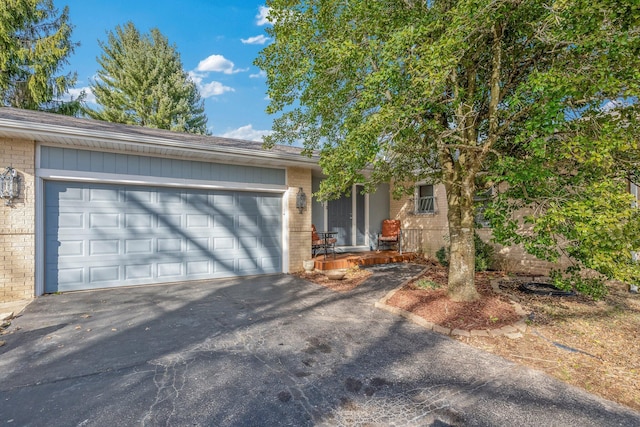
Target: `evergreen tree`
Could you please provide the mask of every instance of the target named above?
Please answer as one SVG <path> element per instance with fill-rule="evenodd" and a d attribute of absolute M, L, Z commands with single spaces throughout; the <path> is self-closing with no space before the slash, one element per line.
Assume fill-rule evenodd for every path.
<path fill-rule="evenodd" d="M 69 23 L 69 11 L 67 6 L 60 13 L 54 6 L 52 0 L 3 0 L 0 4 L 0 104 L 24 109 L 47 110 L 69 114 L 78 114 L 80 98 L 67 104 L 57 100 L 75 83 L 75 73 L 59 74 L 64 65 L 68 64 L 68 58 L 78 44 L 71 42 L 72 27 Z"/>
<path fill-rule="evenodd" d="M 128 22 L 123 26 L 117 26 L 114 32 L 109 32 L 107 42 L 99 42 L 103 52 L 97 61 L 101 67 L 91 88 L 101 109 L 93 110 L 87 109 L 87 114 L 93 118 L 113 122 L 199 134 L 207 134 L 207 121 L 204 111 L 204 103 L 195 84 L 183 69 L 179 54 L 174 45 L 170 45 L 167 38 L 156 28 L 152 29 L 149 34 L 141 34 L 132 23 Z"/>

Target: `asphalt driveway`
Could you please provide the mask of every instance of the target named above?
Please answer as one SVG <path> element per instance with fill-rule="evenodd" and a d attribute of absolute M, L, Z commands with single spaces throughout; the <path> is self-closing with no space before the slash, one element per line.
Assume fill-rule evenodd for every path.
<path fill-rule="evenodd" d="M 533 371 L 419 327 L 372 306 L 384 294 L 420 270 L 419 266 L 405 265 L 374 267 L 375 275 L 355 291 L 340 295 L 292 276 L 283 275 L 45 296 L 37 299 L 12 324 L 0 350 L 0 425 L 29 426 L 272 426 L 288 425 L 507 426 L 639 426 L 640 414 Z"/>

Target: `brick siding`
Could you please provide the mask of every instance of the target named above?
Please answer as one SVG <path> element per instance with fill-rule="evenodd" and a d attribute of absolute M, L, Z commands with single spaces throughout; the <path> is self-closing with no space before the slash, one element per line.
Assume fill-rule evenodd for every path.
<path fill-rule="evenodd" d="M 11 166 L 16 169 L 21 179 L 21 185 L 19 198 L 13 201 L 12 205 L 6 206 L 3 199 L 0 203 L 0 258 L 2 265 L 0 272 L 0 302 L 7 302 L 34 297 L 35 275 L 35 168 L 35 143 L 30 141 L 10 139 L 0 139 L 0 167 L 3 173 L 6 166 Z"/>
<path fill-rule="evenodd" d="M 390 206 L 390 217 L 401 220 L 406 239 L 405 250 L 422 251 L 426 256 L 435 257 L 435 253 L 442 247 L 448 245 L 448 224 L 447 215 L 448 211 L 444 184 L 434 185 L 434 195 L 436 199 L 436 208 L 434 214 L 414 214 L 414 206 L 413 195 L 405 196 L 398 200 L 391 197 Z M 564 259 L 557 263 L 552 263 L 541 260 L 525 252 L 523 248 L 518 246 L 505 247 L 494 243 L 495 252 L 493 268 L 514 272 L 536 275 L 547 275 L 551 269 L 565 268 L 568 264 L 568 260 Z M 486 228 L 476 230 L 484 241 L 489 242 L 491 238 L 491 229 Z"/>
<path fill-rule="evenodd" d="M 311 170 L 303 168 L 289 167 L 287 170 L 287 181 L 288 189 L 285 195 L 288 217 L 289 241 L 289 272 L 297 272 L 303 270 L 302 261 L 311 257 L 311 225 L 312 221 L 311 208 L 312 181 Z M 296 196 L 301 186 L 307 197 L 307 207 L 301 214 L 296 208 Z"/>

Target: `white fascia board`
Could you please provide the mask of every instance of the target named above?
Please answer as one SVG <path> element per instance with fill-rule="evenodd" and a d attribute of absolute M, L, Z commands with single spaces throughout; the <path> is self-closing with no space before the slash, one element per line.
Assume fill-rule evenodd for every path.
<path fill-rule="evenodd" d="M 81 146 L 89 145 L 89 141 L 109 143 L 129 151 L 143 152 L 139 148 L 151 146 L 171 150 L 177 154 L 182 153 L 210 153 L 214 155 L 240 160 L 250 158 L 259 158 L 276 162 L 284 166 L 298 166 L 305 165 L 309 167 L 318 167 L 318 160 L 297 154 L 276 152 L 265 150 L 261 151 L 236 147 L 222 146 L 214 144 L 191 143 L 144 135 L 134 135 L 118 132 L 108 132 L 96 130 L 30 122 L 21 122 L 12 120 L 0 119 L 0 129 L 26 138 L 38 137 L 38 141 L 49 142 L 52 136 L 59 137 L 74 141 L 74 145 Z"/>

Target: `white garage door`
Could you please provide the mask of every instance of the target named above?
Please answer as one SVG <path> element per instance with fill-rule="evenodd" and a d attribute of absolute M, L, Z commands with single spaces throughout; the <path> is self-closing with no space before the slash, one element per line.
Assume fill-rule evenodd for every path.
<path fill-rule="evenodd" d="M 278 194 L 231 191 L 213 191 L 156 187 L 93 184 L 93 183 L 52 182 L 45 183 L 45 292 L 51 292 L 205 279 L 282 272 L 282 196 Z"/>

